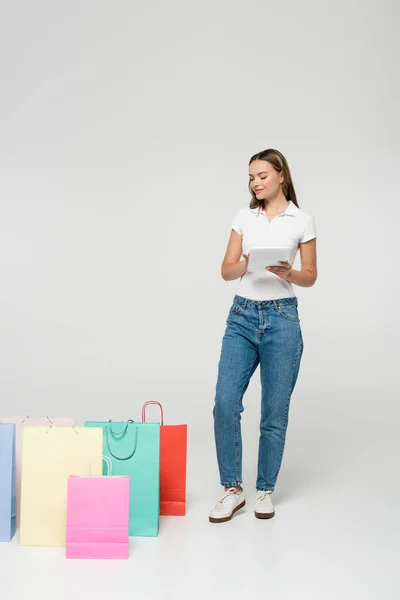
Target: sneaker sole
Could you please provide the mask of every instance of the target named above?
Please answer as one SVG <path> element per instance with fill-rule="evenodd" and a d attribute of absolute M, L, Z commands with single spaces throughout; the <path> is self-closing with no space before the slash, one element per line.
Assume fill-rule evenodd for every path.
<path fill-rule="evenodd" d="M 271 513 L 261 513 L 255 512 L 255 517 L 259 519 L 269 519 L 275 516 L 275 511 Z"/>
<path fill-rule="evenodd" d="M 212 523 L 217 523 L 226 522 L 232 519 L 232 518 L 235 513 L 235 512 L 244 507 L 246 503 L 245 500 L 233 510 L 230 516 L 221 518 L 209 517 L 209 521 Z"/>

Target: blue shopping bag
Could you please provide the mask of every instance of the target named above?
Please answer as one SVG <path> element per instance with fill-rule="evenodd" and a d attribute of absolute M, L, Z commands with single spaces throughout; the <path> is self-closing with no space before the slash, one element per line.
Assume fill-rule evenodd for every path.
<path fill-rule="evenodd" d="M 85 423 L 85 427 L 103 427 L 103 455 L 108 456 L 112 463 L 112 469 L 113 475 L 130 476 L 130 503 L 129 536 L 158 536 L 160 507 L 160 423 L 141 423 L 130 420 L 126 422 L 105 422 L 89 421 Z"/>
<path fill-rule="evenodd" d="M 16 436 L 14 424 L 6 424 L 0 423 L 0 542 L 11 541 L 15 533 L 16 527 L 16 489 L 15 466 L 15 438 Z"/>

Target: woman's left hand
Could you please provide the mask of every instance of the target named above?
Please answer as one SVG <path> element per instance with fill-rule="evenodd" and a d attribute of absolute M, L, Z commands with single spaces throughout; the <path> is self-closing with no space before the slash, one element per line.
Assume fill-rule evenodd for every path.
<path fill-rule="evenodd" d="M 279 261 L 279 262 L 281 266 L 274 266 L 266 267 L 266 269 L 270 272 L 275 274 L 281 278 L 285 280 L 289 279 L 291 274 L 292 268 L 288 261 Z"/>

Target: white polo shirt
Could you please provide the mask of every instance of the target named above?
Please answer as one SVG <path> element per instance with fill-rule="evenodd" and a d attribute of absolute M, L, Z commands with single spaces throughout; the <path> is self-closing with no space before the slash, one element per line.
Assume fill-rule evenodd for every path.
<path fill-rule="evenodd" d="M 289 262 L 293 265 L 299 245 L 316 237 L 315 219 L 298 208 L 291 200 L 286 211 L 276 216 L 269 222 L 264 210 L 245 208 L 240 209 L 233 220 L 232 229 L 242 236 L 242 243 L 243 253 L 247 254 L 252 246 L 285 246 L 291 249 Z M 247 272 L 240 280 L 236 292 L 240 296 L 255 300 L 271 300 L 296 296 L 291 283 L 266 270 L 265 272 Z"/>

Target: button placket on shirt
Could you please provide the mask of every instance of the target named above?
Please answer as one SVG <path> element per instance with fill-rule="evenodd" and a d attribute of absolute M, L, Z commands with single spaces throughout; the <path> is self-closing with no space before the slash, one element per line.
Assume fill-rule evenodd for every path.
<path fill-rule="evenodd" d="M 261 213 L 263 215 L 267 222 L 268 226 L 267 234 L 270 232 L 273 221 L 278 217 L 282 217 L 286 214 L 285 213 L 281 213 L 277 215 L 274 216 L 271 222 L 269 221 L 265 212 L 265 211 L 262 210 Z"/>

